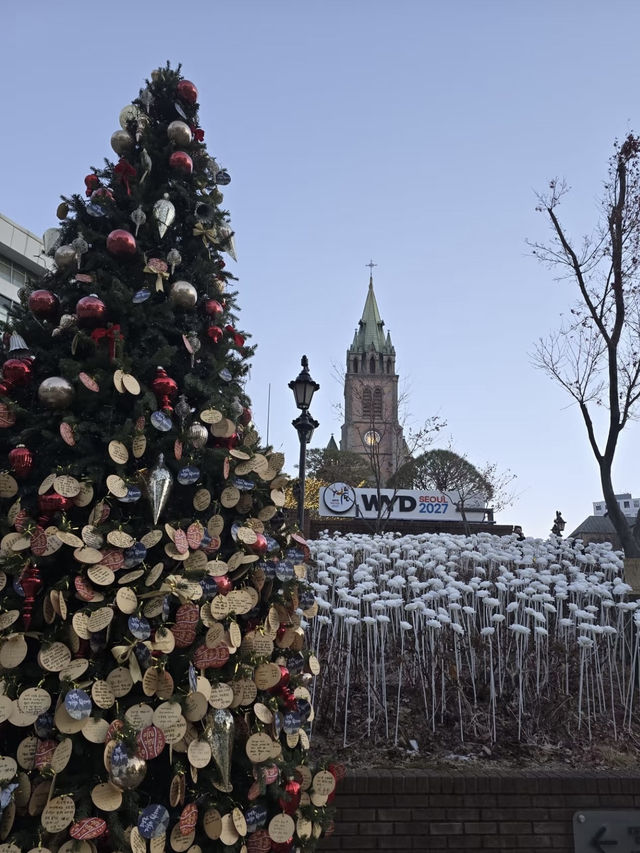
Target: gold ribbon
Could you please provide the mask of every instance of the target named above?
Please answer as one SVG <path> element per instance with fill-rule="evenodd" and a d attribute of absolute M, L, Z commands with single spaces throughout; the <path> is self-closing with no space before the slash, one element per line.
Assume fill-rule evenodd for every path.
<path fill-rule="evenodd" d="M 216 227 L 206 228 L 203 223 L 197 223 L 193 230 L 193 235 L 202 237 L 204 245 L 207 246 L 209 243 L 213 244 L 217 238 L 217 232 Z"/>
<path fill-rule="evenodd" d="M 112 647 L 111 652 L 118 664 L 122 664 L 127 661 L 132 653 L 135 646 L 139 641 L 135 640 L 127 645 L 117 645 Z"/>
<path fill-rule="evenodd" d="M 185 584 L 184 580 L 173 575 L 168 575 L 163 581 L 160 589 L 138 595 L 139 600 L 162 597 L 167 594 L 173 595 L 179 599 L 182 604 L 186 603 L 193 600 L 190 593 L 190 588 Z"/>

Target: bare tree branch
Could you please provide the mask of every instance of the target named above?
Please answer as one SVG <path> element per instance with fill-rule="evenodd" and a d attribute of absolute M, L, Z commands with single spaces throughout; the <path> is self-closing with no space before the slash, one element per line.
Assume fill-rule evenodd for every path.
<path fill-rule="evenodd" d="M 530 243 L 535 256 L 550 267 L 560 269 L 562 280 L 571 280 L 577 288 L 577 302 L 571 310 L 571 323 L 537 343 L 533 363 L 561 386 L 578 405 L 592 451 L 599 467 L 601 482 L 609 516 L 615 527 L 627 556 L 640 556 L 640 547 L 619 507 L 612 482 L 612 467 L 620 435 L 629 420 L 635 417 L 640 398 L 640 318 L 638 269 L 640 262 L 640 139 L 630 133 L 622 143 L 615 144 L 601 206 L 601 219 L 590 237 L 585 237 L 577 250 L 557 214 L 557 207 L 567 191 L 566 183 L 555 180 L 550 182 L 548 192 L 538 196 L 537 210 L 545 214 L 549 220 L 552 236 L 550 244 Z M 592 413 L 594 404 L 608 410 L 608 422 L 603 436 L 598 437 Z"/>

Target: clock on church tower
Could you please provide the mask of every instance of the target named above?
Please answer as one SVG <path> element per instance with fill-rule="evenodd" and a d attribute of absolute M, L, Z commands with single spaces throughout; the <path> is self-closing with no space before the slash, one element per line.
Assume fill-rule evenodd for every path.
<path fill-rule="evenodd" d="M 390 478 L 407 458 L 408 454 L 401 427 L 398 420 L 398 376 L 395 369 L 395 352 L 389 333 L 385 333 L 374 292 L 372 270 L 375 265 L 371 261 L 369 284 L 363 312 L 350 347 L 347 351 L 344 390 L 344 411 L 345 421 L 342 427 L 340 449 L 364 455 L 372 466 L 371 482 L 376 483 L 375 471 L 380 473 L 380 486 L 385 486 Z"/>

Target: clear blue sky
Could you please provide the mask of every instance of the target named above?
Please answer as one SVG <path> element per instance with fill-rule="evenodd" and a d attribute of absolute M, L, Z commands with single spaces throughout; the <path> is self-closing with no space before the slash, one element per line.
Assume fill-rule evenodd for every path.
<path fill-rule="evenodd" d="M 113 155 L 109 143 L 120 109 L 134 97 L 152 69 L 170 59 L 198 86 L 207 147 L 232 174 L 225 198 L 236 232 L 241 323 L 258 345 L 249 385 L 256 422 L 265 436 L 269 383 L 271 387 L 270 441 L 286 453 L 290 473 L 298 460 L 297 436 L 290 423 L 296 412 L 287 382 L 297 374 L 302 353 L 308 354 L 312 376 L 322 384 L 311 409 L 321 425 L 314 438 L 322 445 L 341 430 L 335 407 L 343 395 L 333 366 L 341 368 L 366 297 L 369 258 L 376 262 L 375 285 L 379 306 L 396 348 L 397 367 L 409 394 L 410 422 L 417 426 L 432 413 L 445 417 L 456 449 L 478 464 L 490 459 L 517 473 L 518 500 L 499 520 L 523 524 L 526 533 L 546 536 L 558 508 L 572 530 L 602 495 L 578 412 L 550 381 L 529 365 L 535 339 L 556 327 L 572 292 L 530 257 L 524 240 L 544 238 L 547 224 L 535 210 L 534 192 L 556 175 L 565 176 L 574 190 L 562 212 L 576 236 L 591 226 L 613 138 L 640 127 L 639 3 L 629 0 L 440 0 L 244 0 L 183 3 L 24 0 L 4 7 L 0 71 L 3 117 L 0 139 L 0 211 L 37 234 L 54 225 L 59 195 L 82 191 L 87 168 Z M 640 494 L 637 424 L 625 435 L 614 477 L 617 490 Z"/>

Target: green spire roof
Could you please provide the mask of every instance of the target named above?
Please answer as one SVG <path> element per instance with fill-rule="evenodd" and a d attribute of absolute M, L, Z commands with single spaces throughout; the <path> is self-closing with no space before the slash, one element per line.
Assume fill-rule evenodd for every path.
<path fill-rule="evenodd" d="M 384 328 L 384 323 L 381 319 L 373 287 L 373 279 L 370 275 L 369 287 L 362 316 L 351 347 L 351 351 L 368 352 L 372 348 L 376 353 L 395 354 L 389 334 L 385 335 Z"/>
<path fill-rule="evenodd" d="M 326 447 L 326 451 L 336 452 L 339 450 L 338 446 L 335 440 L 333 433 L 332 433 L 329 441 Z"/>

